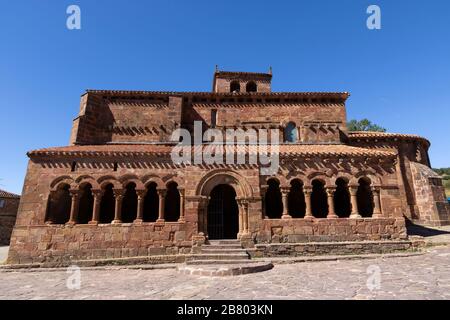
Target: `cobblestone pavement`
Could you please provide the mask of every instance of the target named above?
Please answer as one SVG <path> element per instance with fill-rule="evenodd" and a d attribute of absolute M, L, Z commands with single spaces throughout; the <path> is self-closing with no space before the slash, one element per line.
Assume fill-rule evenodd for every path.
<path fill-rule="evenodd" d="M 266 272 L 242 276 L 219 278 L 180 275 L 174 269 L 162 270 L 81 270 L 81 288 L 73 290 L 67 289 L 67 281 L 72 274 L 68 274 L 65 270 L 32 272 L 28 271 L 0 271 L 0 299 L 450 299 L 450 246 L 432 248 L 428 253 L 419 256 L 365 260 L 313 262 L 283 265 L 276 265 L 274 269 Z"/>

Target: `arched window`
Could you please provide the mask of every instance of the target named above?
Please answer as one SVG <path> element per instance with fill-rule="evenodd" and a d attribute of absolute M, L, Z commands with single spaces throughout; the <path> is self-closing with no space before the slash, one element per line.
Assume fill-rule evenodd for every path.
<path fill-rule="evenodd" d="M 68 184 L 62 184 L 58 186 L 56 191 L 51 192 L 48 203 L 47 212 L 47 216 L 46 221 L 56 224 L 64 224 L 68 222 L 70 218 L 71 204 L 71 196 L 69 191 L 70 187 Z"/>
<path fill-rule="evenodd" d="M 121 219 L 122 223 L 130 223 L 134 221 L 136 219 L 137 215 L 137 201 L 136 184 L 134 183 L 129 183 L 126 187 L 126 188 L 122 204 Z"/>
<path fill-rule="evenodd" d="M 306 207 L 305 203 L 305 199 L 303 191 L 303 185 L 302 181 L 296 179 L 291 182 L 291 186 L 290 191 L 288 195 L 288 211 L 290 216 L 294 218 L 301 218 L 305 216 L 305 211 Z"/>
<path fill-rule="evenodd" d="M 154 222 L 158 219 L 159 209 L 159 197 L 157 191 L 157 187 L 156 183 L 153 182 L 148 185 L 147 190 L 144 201 L 144 205 L 143 220 L 145 222 Z"/>
<path fill-rule="evenodd" d="M 173 182 L 170 182 L 167 186 L 167 191 L 165 199 L 164 213 L 164 217 L 165 221 L 171 222 L 175 222 L 178 221 L 179 217 L 180 209 L 180 194 L 179 192 L 177 183 Z"/>
<path fill-rule="evenodd" d="M 294 122 L 290 122 L 286 125 L 284 133 L 285 138 L 285 142 L 289 142 L 294 143 L 292 142 L 297 142 L 298 138 L 296 125 Z"/>
<path fill-rule="evenodd" d="M 240 85 L 239 81 L 232 81 L 230 84 L 230 91 L 231 93 L 236 92 L 240 92 Z"/>
<path fill-rule="evenodd" d="M 338 178 L 336 181 L 336 190 L 334 194 L 334 200 L 335 212 L 338 217 L 343 218 L 349 217 L 351 213 L 351 209 L 350 196 L 348 186 L 348 182 L 342 178 Z"/>
<path fill-rule="evenodd" d="M 373 195 L 371 189 L 371 183 L 370 179 L 366 178 L 362 178 L 358 180 L 359 184 L 357 192 L 357 201 L 359 214 L 363 217 L 371 217 L 373 213 L 374 206 L 373 201 Z"/>
<path fill-rule="evenodd" d="M 253 81 L 251 81 L 246 84 L 246 92 L 257 92 L 257 84 Z"/>
<path fill-rule="evenodd" d="M 113 190 L 113 185 L 111 184 L 107 184 L 103 189 L 104 192 L 101 200 L 100 207 L 100 223 L 110 223 L 114 220 L 115 210 L 115 198 Z"/>
<path fill-rule="evenodd" d="M 312 183 L 313 188 L 311 197 L 312 207 L 312 212 L 314 217 L 319 218 L 326 218 L 328 213 L 327 194 L 325 190 L 325 185 L 323 181 L 319 180 L 314 180 Z"/>
<path fill-rule="evenodd" d="M 266 192 L 265 199 L 265 213 L 268 218 L 272 219 L 276 219 L 281 218 L 283 210 L 282 197 L 280 189 L 279 182 L 273 178 L 268 181 L 268 188 Z"/>
<path fill-rule="evenodd" d="M 77 223 L 80 224 L 88 224 L 91 219 L 92 219 L 93 207 L 93 203 L 94 201 L 92 193 L 92 188 L 91 184 L 84 184 L 80 189 L 81 193 L 79 205 L 79 209 Z"/>

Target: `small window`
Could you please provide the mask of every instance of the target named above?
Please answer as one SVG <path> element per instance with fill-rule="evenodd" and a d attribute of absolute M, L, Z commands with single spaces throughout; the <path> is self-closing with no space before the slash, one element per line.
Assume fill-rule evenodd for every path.
<path fill-rule="evenodd" d="M 298 139 L 297 132 L 296 124 L 293 122 L 289 122 L 285 128 L 285 132 L 284 130 L 285 136 L 285 142 L 289 142 L 294 143 L 292 142 L 297 142 Z"/>
<path fill-rule="evenodd" d="M 240 83 L 237 81 L 232 81 L 230 84 L 230 91 L 231 93 L 238 92 L 236 93 L 240 92 Z"/>
<path fill-rule="evenodd" d="M 246 88 L 246 92 L 257 92 L 257 86 L 255 82 L 253 81 L 251 81 L 247 83 Z"/>
<path fill-rule="evenodd" d="M 212 111 L 211 109 L 211 128 L 215 128 L 217 124 L 217 110 L 213 109 Z"/>
<path fill-rule="evenodd" d="M 4 208 L 6 204 L 6 200 L 2 199 L 0 199 L 0 208 Z"/>

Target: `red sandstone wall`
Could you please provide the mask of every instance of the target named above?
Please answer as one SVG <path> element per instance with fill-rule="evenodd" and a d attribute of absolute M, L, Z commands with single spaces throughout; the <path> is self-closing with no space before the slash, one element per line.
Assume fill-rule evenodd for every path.
<path fill-rule="evenodd" d="M 209 126 L 211 125 L 211 110 L 217 109 L 217 127 L 232 127 L 261 128 L 278 128 L 280 133 L 280 140 L 283 142 L 284 127 L 290 122 L 294 122 L 298 130 L 299 141 L 308 143 L 341 142 L 341 130 L 346 132 L 346 116 L 344 104 L 232 104 L 228 105 L 206 104 L 193 104 L 192 109 L 188 109 L 186 122 L 190 122 L 201 119 Z"/>
<path fill-rule="evenodd" d="M 5 206 L 2 208 L 0 208 L 0 245 L 9 245 L 10 241 L 11 234 L 16 221 L 16 217 L 19 205 L 20 199 L 12 198 L 0 198 L 1 199 L 5 200 Z"/>
<path fill-rule="evenodd" d="M 400 189 L 400 197 L 403 203 L 403 209 L 406 217 L 416 223 L 423 224 L 440 225 L 444 225 L 449 223 L 450 218 L 448 213 L 450 209 L 448 204 L 445 200 L 445 189 L 438 186 L 432 186 L 428 178 L 429 174 L 424 176 L 418 172 L 420 167 L 429 169 L 430 163 L 428 153 L 428 147 L 418 140 L 411 139 L 407 140 L 380 139 L 358 140 L 351 139 L 349 144 L 361 147 L 375 149 L 396 151 L 398 155 L 397 172 Z"/>
<path fill-rule="evenodd" d="M 346 219 L 329 221 L 322 219 L 310 222 L 299 219 L 286 221 L 278 219 L 264 220 L 262 216 L 262 204 L 260 186 L 266 184 L 267 177 L 260 177 L 258 168 L 253 166 L 232 166 L 221 169 L 213 166 L 190 166 L 182 168 L 175 167 L 163 158 L 157 159 L 145 157 L 123 159 L 119 160 L 116 172 L 112 163 L 118 159 L 56 159 L 30 160 L 16 225 L 11 240 L 9 263 L 39 262 L 45 260 L 65 259 L 71 256 L 75 258 L 97 258 L 124 257 L 136 255 L 182 253 L 187 251 L 193 235 L 206 230 L 205 217 L 206 212 L 201 204 L 213 185 L 206 183 L 216 175 L 220 178 L 213 183 L 227 183 L 234 186 L 238 196 L 243 196 L 249 201 L 249 230 L 254 240 L 268 241 L 281 234 L 283 241 L 296 241 L 302 239 L 324 240 L 329 239 L 358 239 L 397 238 L 403 235 L 404 227 L 401 221 L 403 213 L 395 168 L 391 162 L 351 161 L 347 159 L 328 159 L 324 161 L 318 158 L 282 161 L 279 174 L 275 176 L 283 187 L 288 187 L 290 179 L 298 178 L 308 184 L 315 178 L 322 178 L 330 187 L 336 178 L 342 176 L 352 179 L 367 175 L 373 177 L 373 183 L 381 186 L 381 200 L 384 219 L 359 219 L 355 222 Z M 161 186 L 170 181 L 176 181 L 181 189 L 185 189 L 185 223 L 145 223 L 141 226 L 132 224 L 112 225 L 78 225 L 72 226 L 44 225 L 47 201 L 52 183 L 63 178 L 75 187 L 85 179 L 95 183 L 107 178 L 115 179 L 119 187 L 131 179 L 137 179 L 143 182 L 155 175 L 161 180 Z M 77 161 L 76 172 L 71 172 L 71 164 L 73 160 Z"/>

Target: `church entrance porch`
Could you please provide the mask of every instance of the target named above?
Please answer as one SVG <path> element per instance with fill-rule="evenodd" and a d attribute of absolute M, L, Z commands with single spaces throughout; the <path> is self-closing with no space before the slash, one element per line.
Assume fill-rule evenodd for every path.
<path fill-rule="evenodd" d="M 225 184 L 221 184 L 213 188 L 210 194 L 210 198 L 207 210 L 207 227 L 209 239 L 236 239 L 239 231 L 239 210 L 236 198 L 236 191 L 229 185 Z"/>

